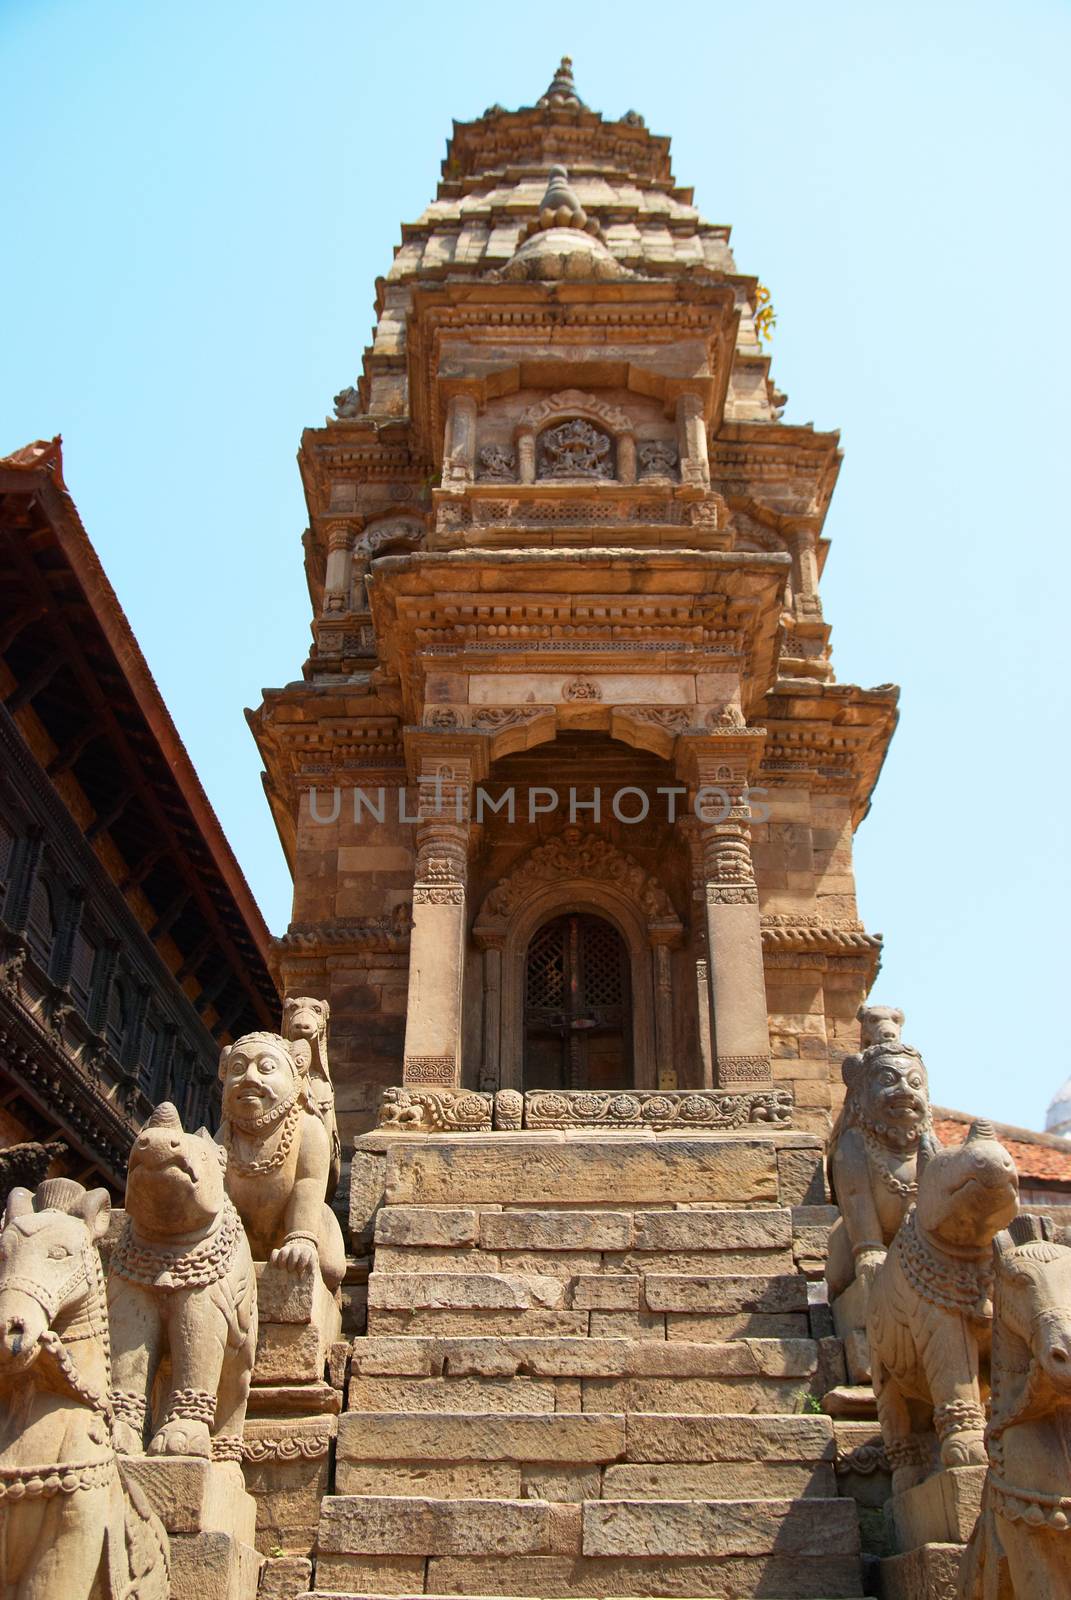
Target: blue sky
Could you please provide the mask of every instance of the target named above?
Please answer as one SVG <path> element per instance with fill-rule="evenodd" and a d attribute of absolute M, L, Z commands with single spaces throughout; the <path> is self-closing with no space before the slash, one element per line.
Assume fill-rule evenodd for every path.
<path fill-rule="evenodd" d="M 1066 475 L 1068 84 L 1071 8 L 1053 3 L 674 4 L 379 4 L 227 0 L 217 5 L 0 0 L 0 137 L 3 207 L 0 451 L 62 431 L 68 484 L 221 819 L 275 932 L 289 919 L 289 885 L 241 709 L 300 673 L 310 621 L 299 542 L 306 518 L 294 456 L 302 426 L 321 422 L 336 391 L 355 377 L 372 322 L 375 276 L 387 270 L 400 227 L 431 199 L 451 119 L 535 101 L 566 51 L 585 100 L 610 116 L 633 106 L 673 142 L 675 171 L 710 220 L 731 223 L 738 265 L 771 285 L 779 320 L 771 351 L 792 420 L 841 429 L 846 458 L 826 531 L 834 542 L 822 587 L 840 681 L 902 684 L 902 722 L 855 855 L 863 916 L 887 941 L 875 998 L 906 1008 L 906 1034 L 927 1056 L 935 1099 L 1034 1127 L 1071 1065 L 1063 1007 L 1068 866 Z"/>

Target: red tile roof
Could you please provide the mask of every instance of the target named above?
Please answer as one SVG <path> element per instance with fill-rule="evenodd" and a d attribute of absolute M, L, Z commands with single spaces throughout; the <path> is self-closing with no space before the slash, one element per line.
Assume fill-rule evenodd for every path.
<path fill-rule="evenodd" d="M 993 1123 L 996 1136 L 1009 1152 L 1016 1163 L 1022 1183 L 1026 1188 L 1038 1184 L 1054 1184 L 1071 1186 L 1071 1141 L 1054 1136 L 1035 1132 L 1000 1123 Z M 974 1116 L 947 1108 L 933 1107 L 935 1133 L 944 1145 L 953 1145 L 964 1141 Z"/>

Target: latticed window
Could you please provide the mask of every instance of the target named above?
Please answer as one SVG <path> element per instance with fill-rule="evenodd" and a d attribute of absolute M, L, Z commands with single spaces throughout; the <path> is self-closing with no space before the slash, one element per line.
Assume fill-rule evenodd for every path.
<path fill-rule="evenodd" d="M 114 979 L 109 994 L 105 1027 L 105 1035 L 109 1048 L 116 1059 L 121 1059 L 130 1016 L 129 998 L 120 979 Z"/>
<path fill-rule="evenodd" d="M 40 966 L 47 970 L 49 966 L 56 932 L 54 900 L 51 889 L 43 877 L 37 876 L 32 887 L 26 928 L 27 938 L 31 949 Z"/>
<path fill-rule="evenodd" d="M 98 955 L 98 946 L 88 932 L 80 926 L 73 935 L 71 967 L 69 985 L 76 1004 L 83 1016 L 88 1016 L 92 997 L 94 977 Z"/>
<path fill-rule="evenodd" d="M 149 1018 L 142 1029 L 139 1053 L 138 1072 L 139 1085 L 150 1097 L 154 1088 L 161 1055 L 162 1036 L 160 1030 L 153 1020 Z"/>

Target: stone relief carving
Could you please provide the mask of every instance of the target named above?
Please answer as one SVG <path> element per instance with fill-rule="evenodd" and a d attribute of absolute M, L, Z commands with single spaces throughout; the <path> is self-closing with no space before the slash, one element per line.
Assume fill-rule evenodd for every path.
<path fill-rule="evenodd" d="M 490 1131 L 492 1124 L 492 1096 L 481 1092 L 443 1089 L 433 1091 L 404 1088 L 389 1088 L 384 1091 L 380 1106 L 378 1126 L 410 1132 L 447 1131 Z"/>
<path fill-rule="evenodd" d="M 409 1055 L 404 1060 L 404 1075 L 407 1083 L 421 1083 L 436 1084 L 448 1087 L 452 1085 L 455 1076 L 456 1062 L 453 1056 Z M 463 903 L 464 891 L 460 890 L 461 899 L 455 903 Z M 441 891 L 446 895 L 452 891 Z M 451 903 L 448 901 L 442 901 L 438 903 Z"/>
<path fill-rule="evenodd" d="M 1071 1246 L 1058 1240 L 1051 1218 L 1022 1215 L 994 1239 L 994 1304 L 991 1372 L 992 1406 L 986 1437 L 989 1465 L 980 1514 L 961 1566 L 960 1591 L 963 1600 L 987 1600 L 1012 1595 L 1017 1600 L 1054 1600 L 1067 1594 L 1071 1562 L 1071 1490 L 1066 1466 L 1071 1457 Z"/>
<path fill-rule="evenodd" d="M 96 1244 L 109 1227 L 110 1200 L 105 1189 L 89 1191 L 70 1179 L 50 1179 L 31 1191 L 17 1186 L 8 1197 L 0 1239 L 0 1580 L 4 1594 L 86 1600 L 167 1600 L 170 1590 L 168 1534 L 135 1485 L 123 1486 L 110 1431 L 112 1377 L 104 1277 Z"/>
<path fill-rule="evenodd" d="M 513 1090 L 499 1090 L 494 1097 L 493 1121 L 496 1129 L 503 1131 L 515 1131 L 520 1129 L 523 1121 L 524 1097 L 520 1092 Z"/>
<path fill-rule="evenodd" d="M 483 481 L 514 481 L 516 476 L 516 455 L 514 450 L 501 444 L 491 444 L 480 447 L 477 455 L 478 469 L 478 480 Z"/>
<path fill-rule="evenodd" d="M 570 826 L 531 852 L 485 899 L 478 921 L 505 917 L 540 884 L 568 879 L 595 879 L 616 884 L 649 919 L 676 919 L 672 905 L 664 890 L 632 857 L 617 849 L 609 840 L 594 834 L 586 834 L 578 827 Z"/>
<path fill-rule="evenodd" d="M 309 1105 L 309 1076 L 313 1052 L 308 1039 L 290 1040 L 269 1032 L 247 1034 L 221 1051 L 219 1068 L 224 1116 L 217 1138 L 227 1152 L 226 1187 L 245 1225 L 254 1260 L 267 1260 L 287 1271 L 309 1276 L 317 1266 L 329 1291 L 337 1289 L 345 1272 L 345 1249 L 339 1223 L 326 1201 L 331 1169 L 331 1143 L 322 1116 Z"/>
<path fill-rule="evenodd" d="M 333 403 L 336 417 L 340 419 L 348 419 L 360 415 L 360 397 L 358 389 L 352 386 L 347 386 L 335 395 Z"/>
<path fill-rule="evenodd" d="M 859 1055 L 846 1056 L 841 1069 L 848 1094 L 831 1138 L 828 1157 L 831 1187 L 841 1213 L 830 1234 L 826 1279 L 838 1331 L 845 1343 L 850 1376 L 855 1383 L 869 1382 L 868 1344 L 865 1333 L 870 1287 L 916 1193 L 916 1162 L 923 1143 L 933 1141 L 926 1069 L 919 1052 L 899 1042 L 898 1025 L 878 1015 L 880 1008 L 867 1008 L 874 1014 L 865 1037 L 875 1039 Z"/>
<path fill-rule="evenodd" d="M 964 1144 L 931 1153 L 928 1145 L 919 1154 L 917 1204 L 908 1212 L 870 1289 L 867 1329 L 879 1420 L 897 1495 L 930 1475 L 933 1443 L 926 1419 L 932 1419 L 944 1468 L 985 1463 L 980 1363 L 989 1350 L 992 1312 L 991 1246 L 996 1232 L 1011 1221 L 1018 1207 L 1018 1180 L 1012 1157 L 995 1139 L 991 1124 L 976 1121 Z"/>
<path fill-rule="evenodd" d="M 677 467 L 678 455 L 675 445 L 667 441 L 649 441 L 638 444 L 637 455 L 641 478 L 657 476 L 668 476 L 674 473 Z"/>
<path fill-rule="evenodd" d="M 525 411 L 517 424 L 518 430 L 537 431 L 546 423 L 556 418 L 567 418 L 571 412 L 579 412 L 596 421 L 609 434 L 616 435 L 629 431 L 632 426 L 630 418 L 622 411 L 598 396 L 574 389 L 557 392 L 536 403 Z"/>
<path fill-rule="evenodd" d="M 758 1123 L 787 1124 L 792 1118 L 792 1094 L 778 1090 L 736 1094 L 705 1091 L 596 1092 L 592 1091 L 528 1091 L 524 1096 L 524 1125 L 529 1128 L 624 1127 L 730 1129 Z"/>
<path fill-rule="evenodd" d="M 169 1378 L 152 1424 L 148 1454 L 238 1460 L 257 1339 L 256 1285 L 249 1245 L 237 1211 L 224 1190 L 225 1153 L 204 1129 L 195 1134 L 184 1133 L 176 1107 L 167 1102 L 156 1108 L 134 1143 L 129 1162 L 123 1229 L 111 1257 L 108 1289 L 113 1343 L 116 1442 L 121 1454 L 137 1455 L 143 1452 L 146 1426 L 163 1357 L 170 1357 Z"/>
<path fill-rule="evenodd" d="M 564 684 L 562 692 L 563 700 L 571 702 L 598 702 L 602 700 L 602 690 L 598 684 L 588 679 L 576 678 Z"/>
<path fill-rule="evenodd" d="M 337 1187 L 341 1171 L 341 1146 L 336 1122 L 334 1091 L 328 1063 L 327 1034 L 331 1008 L 326 1000 L 302 996 L 284 1000 L 283 1019 L 283 1034 L 289 1041 L 306 1040 L 311 1047 L 311 1062 L 307 1079 L 308 1107 L 321 1117 L 330 1142 L 331 1158 L 326 1199 L 330 1201 Z"/>
<path fill-rule="evenodd" d="M 582 418 L 574 418 L 542 432 L 539 438 L 537 452 L 537 477 L 542 478 L 565 477 L 613 478 L 612 442 L 610 437 Z"/>

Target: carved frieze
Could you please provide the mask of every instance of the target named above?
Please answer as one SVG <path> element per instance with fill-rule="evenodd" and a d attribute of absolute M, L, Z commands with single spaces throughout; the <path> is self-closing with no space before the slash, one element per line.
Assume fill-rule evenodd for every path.
<path fill-rule="evenodd" d="M 491 444 L 480 447 L 477 455 L 478 471 L 477 476 L 480 481 L 513 481 L 516 476 L 516 453 L 508 447 L 498 444 Z"/>
<path fill-rule="evenodd" d="M 537 477 L 542 478 L 569 478 L 578 477 L 610 479 L 614 476 L 612 442 L 610 437 L 583 418 L 574 418 L 543 432 L 539 437 L 537 451 Z"/>
<path fill-rule="evenodd" d="M 676 472 L 678 457 L 676 446 L 668 441 L 649 441 L 638 444 L 637 455 L 641 477 L 668 476 Z"/>
<path fill-rule="evenodd" d="M 378 1123 L 380 1127 L 409 1132 L 455 1131 L 491 1131 L 493 1098 L 489 1093 L 453 1089 L 423 1090 L 392 1087 L 384 1091 L 379 1110 Z M 412 1064 L 417 1058 L 407 1060 L 407 1077 L 413 1082 Z"/>
<path fill-rule="evenodd" d="M 524 1125 L 528 1128 L 624 1127 L 730 1129 L 757 1123 L 787 1124 L 792 1118 L 792 1097 L 788 1091 L 774 1090 L 735 1094 L 704 1090 L 599 1093 L 591 1091 L 531 1091 L 524 1095 Z"/>
<path fill-rule="evenodd" d="M 648 919 L 676 919 L 671 902 L 664 890 L 633 857 L 621 851 L 607 839 L 571 825 L 535 849 L 488 895 L 481 910 L 478 923 L 506 917 L 542 883 L 574 879 L 608 880 L 626 892 Z"/>

